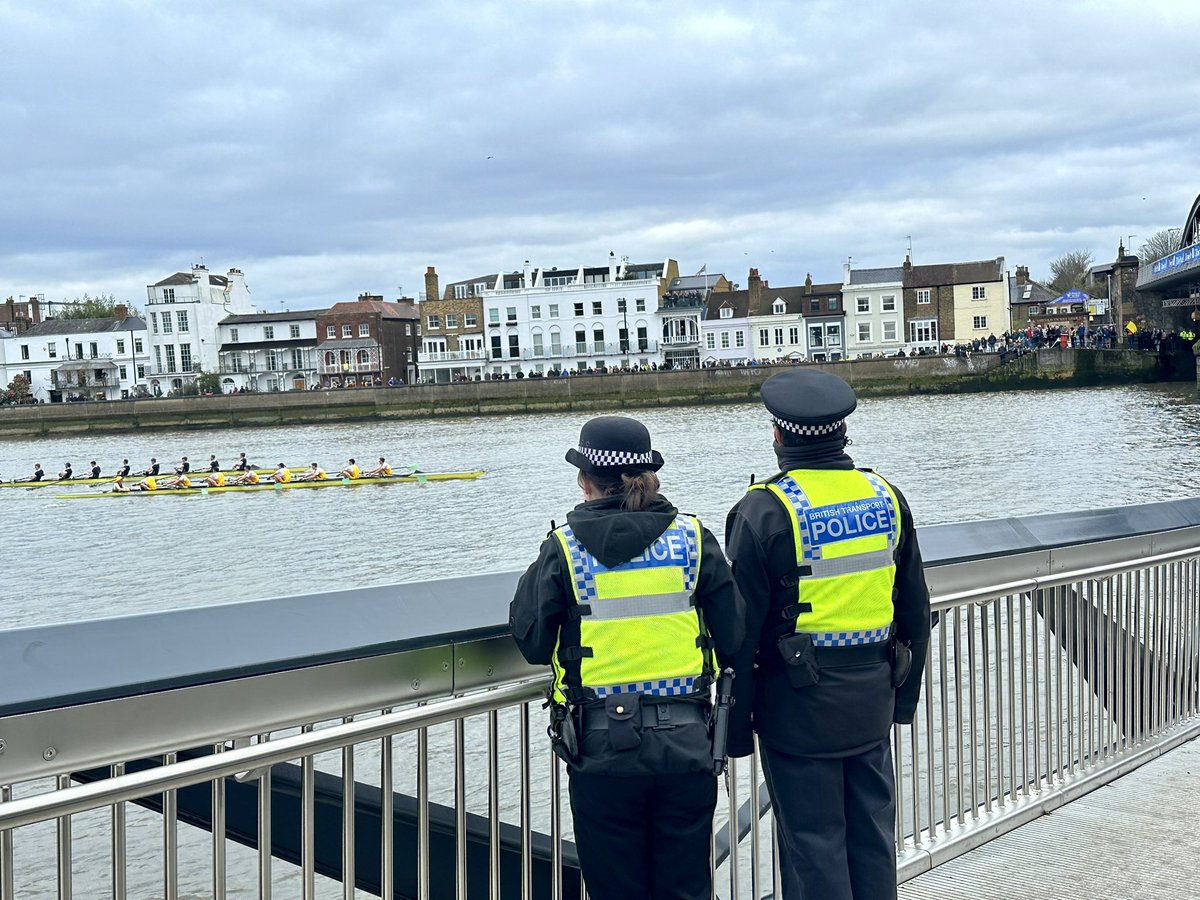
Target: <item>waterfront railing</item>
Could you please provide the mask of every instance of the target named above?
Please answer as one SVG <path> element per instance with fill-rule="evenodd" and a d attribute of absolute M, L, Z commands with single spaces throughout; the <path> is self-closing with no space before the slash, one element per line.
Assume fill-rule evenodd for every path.
<path fill-rule="evenodd" d="M 255 888 L 259 896 L 538 897 L 584 896 L 562 791 L 566 772 L 549 751 L 540 704 L 548 673 L 524 664 L 506 633 L 506 608 L 517 574 L 504 573 L 0 632 L 0 657 L 9 671 L 0 691 L 0 900 L 34 896 L 177 896 Z M 936 617 L 918 719 L 893 733 L 897 785 L 897 851 L 902 881 L 1068 802 L 1200 734 L 1200 499 L 1119 509 L 920 528 Z M 778 865 L 769 805 L 756 755 L 734 763 L 722 787 L 713 857 L 718 897 L 778 896 Z"/>

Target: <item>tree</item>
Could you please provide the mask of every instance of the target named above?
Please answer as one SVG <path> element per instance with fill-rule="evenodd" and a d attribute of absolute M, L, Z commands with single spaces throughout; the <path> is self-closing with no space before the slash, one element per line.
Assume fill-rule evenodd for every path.
<path fill-rule="evenodd" d="M 8 385 L 5 398 L 9 400 L 18 401 L 28 396 L 30 384 L 29 380 L 22 374 L 17 374 Z"/>
<path fill-rule="evenodd" d="M 200 393 L 205 394 L 220 394 L 222 391 L 221 379 L 218 373 L 201 371 L 195 381 L 196 386 Z"/>
<path fill-rule="evenodd" d="M 1051 278 L 1046 286 L 1061 294 L 1073 289 L 1089 291 L 1087 272 L 1093 264 L 1093 253 L 1082 249 L 1067 252 L 1050 262 Z"/>
<path fill-rule="evenodd" d="M 1138 251 L 1139 260 L 1141 264 L 1146 265 L 1163 258 L 1175 252 L 1179 247 L 1182 232 L 1180 228 L 1168 228 L 1157 232 L 1141 245 Z"/>
<path fill-rule="evenodd" d="M 60 319 L 113 318 L 117 302 L 112 294 L 92 297 L 86 293 L 82 296 L 66 302 L 72 304 L 55 315 Z M 130 313 L 135 312 L 130 306 Z"/>

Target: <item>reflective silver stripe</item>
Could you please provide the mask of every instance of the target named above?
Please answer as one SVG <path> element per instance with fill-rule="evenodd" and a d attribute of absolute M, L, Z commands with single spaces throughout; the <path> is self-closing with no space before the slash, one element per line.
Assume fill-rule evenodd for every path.
<path fill-rule="evenodd" d="M 811 574 L 800 576 L 802 580 L 833 577 L 884 569 L 894 565 L 894 551 L 890 549 L 882 549 L 852 555 L 840 558 L 808 560 L 803 564 L 812 568 Z"/>
<path fill-rule="evenodd" d="M 687 592 L 673 592 L 660 594 L 603 599 L 592 599 L 588 604 L 591 611 L 585 618 L 600 620 L 645 617 L 671 614 L 691 610 L 691 594 Z"/>

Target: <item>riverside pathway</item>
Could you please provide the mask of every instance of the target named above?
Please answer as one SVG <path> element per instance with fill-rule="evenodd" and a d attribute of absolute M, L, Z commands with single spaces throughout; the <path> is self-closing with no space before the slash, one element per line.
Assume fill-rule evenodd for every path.
<path fill-rule="evenodd" d="M 1196 823 L 1200 805 L 1200 739 L 1194 739 L 1118 780 L 899 886 L 901 900 L 962 900 L 1066 898 L 1200 898 L 1200 885 L 1195 866 L 1200 854 L 1200 829 Z"/>

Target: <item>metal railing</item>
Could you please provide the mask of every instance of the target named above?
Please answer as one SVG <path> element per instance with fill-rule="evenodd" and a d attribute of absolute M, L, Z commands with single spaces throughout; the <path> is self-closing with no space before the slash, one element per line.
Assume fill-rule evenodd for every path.
<path fill-rule="evenodd" d="M 331 623 L 315 652 L 308 634 L 233 655 L 218 642 L 279 620 L 280 600 L 130 619 L 119 634 L 136 647 L 150 630 L 180 653 L 123 673 L 96 673 L 87 653 L 122 660 L 119 645 L 91 649 L 103 622 L 0 632 L 0 649 L 35 646 L 78 662 L 78 670 L 33 683 L 18 670 L 0 693 L 0 900 L 33 896 L 226 896 L 228 884 L 309 897 L 339 889 L 342 896 L 497 897 L 583 897 L 567 818 L 562 815 L 563 771 L 542 735 L 544 672 L 524 665 L 494 614 L 515 583 L 515 574 L 430 582 L 409 587 L 424 605 L 396 602 L 408 585 L 287 599 L 290 621 L 366 621 L 372 634 L 395 633 L 397 640 L 380 646 Z M 921 529 L 936 617 L 918 719 L 894 733 L 900 878 L 907 879 L 1093 789 L 1200 733 L 1200 500 L 1113 511 L 1072 538 L 1078 515 Z M 769 806 L 756 755 L 733 763 L 721 794 L 713 855 L 717 895 L 728 898 L 777 896 L 778 875 Z M 56 671 L 53 656 L 36 661 L 42 673 Z"/>

